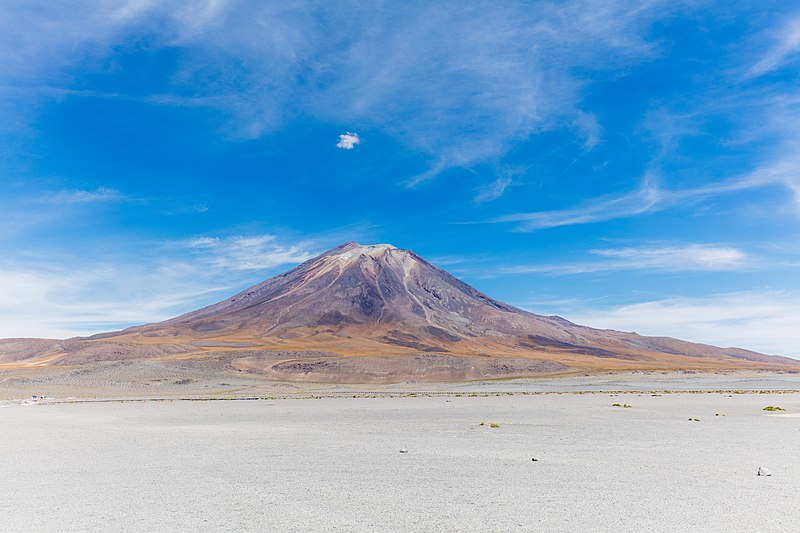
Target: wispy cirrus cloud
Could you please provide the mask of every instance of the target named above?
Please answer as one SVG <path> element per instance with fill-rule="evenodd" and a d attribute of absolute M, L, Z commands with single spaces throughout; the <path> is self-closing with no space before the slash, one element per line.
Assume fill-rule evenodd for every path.
<path fill-rule="evenodd" d="M 618 196 L 612 196 L 596 199 L 581 206 L 567 209 L 514 214 L 499 216 L 485 222 L 492 223 L 516 223 L 517 231 L 532 231 L 548 228 L 579 224 L 584 224 L 634 216 L 662 209 L 670 194 L 657 185 L 651 178 L 646 178 L 638 190 Z"/>
<path fill-rule="evenodd" d="M 578 110 L 573 121 L 573 127 L 577 129 L 584 138 L 583 147 L 584 151 L 589 151 L 595 148 L 601 141 L 603 132 L 600 124 L 597 118 L 594 114 Z"/>
<path fill-rule="evenodd" d="M 756 260 L 741 249 L 730 246 L 703 244 L 690 244 L 686 245 L 660 246 L 651 245 L 634 247 L 595 249 L 588 252 L 594 259 L 558 264 L 539 264 L 510 266 L 499 269 L 503 273 L 512 274 L 539 273 L 557 275 L 568 275 L 588 273 L 634 270 L 642 270 L 650 272 L 698 272 L 743 271 L 757 268 L 758 264 Z"/>
<path fill-rule="evenodd" d="M 472 199 L 476 203 L 485 203 L 500 198 L 506 190 L 514 181 L 509 177 L 499 177 L 494 181 L 479 187 L 477 195 Z"/>
<path fill-rule="evenodd" d="M 32 201 L 40 203 L 58 205 L 82 204 L 89 203 L 118 201 L 125 199 L 124 195 L 117 189 L 100 187 L 92 190 L 80 189 L 63 189 L 44 192 L 31 199 Z"/>
<path fill-rule="evenodd" d="M 279 240 L 277 235 L 266 235 L 221 237 L 198 237 L 177 243 L 180 246 L 184 246 L 207 262 L 218 268 L 237 271 L 250 270 L 263 270 L 287 264 L 303 262 L 317 255 L 309 249 L 310 243 L 285 244 Z"/>
<path fill-rule="evenodd" d="M 784 68 L 800 61 L 800 15 L 794 13 L 776 29 L 766 27 L 747 35 L 749 45 L 761 55 L 754 67 L 751 53 L 726 55 L 727 68 L 711 69 L 703 81 L 705 89 L 689 96 L 675 94 L 653 101 L 650 108 L 641 118 L 639 133 L 647 137 L 650 147 L 639 147 L 648 157 L 648 172 L 637 189 L 582 200 L 567 208 L 513 213 L 493 217 L 491 223 L 512 223 L 515 231 L 534 231 L 554 227 L 595 223 L 641 216 L 685 207 L 744 191 L 775 189 L 787 191 L 787 205 L 795 215 L 800 214 L 800 159 L 796 155 L 800 149 L 800 128 L 794 118 L 800 111 L 800 92 L 794 75 Z M 588 146 L 595 146 L 593 129 L 602 127 L 589 116 L 575 122 L 575 128 L 585 128 Z M 788 72 L 774 84 L 756 78 L 780 69 Z M 702 146 L 703 158 L 687 155 L 694 146 Z M 708 139 L 713 139 L 721 151 L 708 149 Z M 740 157 L 734 165 L 728 157 L 732 151 Z M 731 202 L 738 207 L 746 206 L 747 199 Z M 723 133 L 717 129 L 722 122 L 726 125 Z M 676 161 L 685 164 L 676 170 Z M 678 186 L 689 182 L 693 186 Z M 742 71 L 749 73 L 742 79 Z"/>
<path fill-rule="evenodd" d="M 0 241 L 10 239 L 15 236 L 51 225 L 62 223 L 66 220 L 81 220 L 76 214 L 81 214 L 87 217 L 110 205 L 131 200 L 117 189 L 103 187 L 88 189 L 36 186 L 28 184 L 21 186 L 17 183 L 11 183 L 0 197 L 0 226 L 4 229 L 0 234 Z"/>
<path fill-rule="evenodd" d="M 176 61 L 157 94 L 118 94 L 119 98 L 138 98 L 167 105 L 204 106 L 224 110 L 232 119 L 228 127 L 234 135 L 253 138 L 274 131 L 302 114 L 333 123 L 346 123 L 374 128 L 428 157 L 431 165 L 406 183 L 418 184 L 453 166 L 469 166 L 503 155 L 518 141 L 540 131 L 576 129 L 588 148 L 597 144 L 599 127 L 593 116 L 580 109 L 580 92 L 592 75 L 622 69 L 655 56 L 658 44 L 647 39 L 650 26 L 664 16 L 688 8 L 680 3 L 655 0 L 635 6 L 623 1 L 574 0 L 558 3 L 444 3 L 385 6 L 354 1 L 334 4 L 309 0 L 285 5 L 251 1 L 235 2 L 208 0 L 201 2 L 107 1 L 91 0 L 77 4 L 8 0 L 0 23 L 0 77 L 9 85 L 70 90 L 71 74 L 76 64 L 102 65 L 109 53 L 121 45 L 174 50 Z M 53 96 L 28 92 L 18 98 L 37 100 Z"/>
<path fill-rule="evenodd" d="M 748 77 L 758 77 L 773 71 L 782 67 L 792 60 L 800 57 L 800 15 L 796 15 L 788 20 L 778 31 L 772 32 L 772 44 L 766 51 L 762 57 L 751 67 L 747 73 Z"/>
<path fill-rule="evenodd" d="M 654 268 L 672 270 L 696 269 L 701 270 L 727 270 L 738 269 L 746 265 L 748 259 L 747 254 L 736 248 L 727 246 L 703 245 L 694 244 L 685 246 L 651 247 L 632 247 L 613 249 L 592 249 L 590 253 L 610 260 L 630 265 L 636 268 Z"/>
<path fill-rule="evenodd" d="M 541 211 L 504 215 L 487 220 L 485 223 L 516 223 L 515 231 L 533 231 L 555 227 L 594 223 L 639 216 L 654 213 L 678 206 L 684 206 L 707 199 L 743 191 L 773 187 L 782 187 L 790 193 L 792 204 L 800 215 L 800 158 L 791 153 L 776 156 L 774 160 L 765 163 L 746 175 L 719 181 L 713 181 L 706 185 L 691 188 L 677 189 L 666 189 L 649 176 L 644 179 L 638 189 L 618 195 L 595 198 L 578 206 L 559 210 Z M 788 149 L 793 143 L 784 146 Z"/>

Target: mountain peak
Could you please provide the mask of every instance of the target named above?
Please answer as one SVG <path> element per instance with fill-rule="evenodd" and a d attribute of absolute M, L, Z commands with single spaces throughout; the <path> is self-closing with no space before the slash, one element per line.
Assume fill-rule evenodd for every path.
<path fill-rule="evenodd" d="M 398 250 L 398 248 L 390 244 L 375 244 L 363 245 L 356 242 L 348 242 L 330 251 L 327 255 L 339 256 L 348 259 L 356 258 L 362 255 L 373 257 L 377 257 L 389 251 Z"/>
<path fill-rule="evenodd" d="M 107 350 L 107 357 L 135 357 L 141 352 L 155 350 L 155 338 L 162 353 L 186 349 L 225 365 L 228 360 L 240 371 L 263 372 L 283 378 L 344 379 L 365 372 L 376 379 L 441 375 L 477 379 L 580 369 L 734 368 L 796 368 L 797 363 L 737 349 L 723 349 L 667 338 L 645 337 L 609 330 L 599 330 L 577 325 L 558 317 L 539 316 L 498 302 L 407 250 L 388 244 L 363 244 L 348 241 L 290 270 L 213 305 L 166 321 L 81 340 L 88 359 L 97 358 L 95 350 Z M 63 361 L 81 360 L 68 345 L 63 351 Z M 91 343 L 108 343 L 100 349 Z M 284 362 L 279 354 L 289 354 Z M 4 351 L 0 344 L 0 363 Z"/>

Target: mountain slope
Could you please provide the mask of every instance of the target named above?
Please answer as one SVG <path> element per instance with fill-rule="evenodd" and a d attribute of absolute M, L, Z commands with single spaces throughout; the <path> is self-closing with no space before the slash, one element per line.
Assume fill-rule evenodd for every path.
<path fill-rule="evenodd" d="M 560 317 L 535 315 L 494 300 L 412 253 L 386 244 L 364 246 L 350 242 L 333 249 L 291 270 L 208 307 L 162 322 L 71 341 L 13 341 L 0 342 L 0 363 L 62 365 L 114 360 L 148 358 L 193 360 L 282 379 L 310 379 L 355 381 L 412 379 L 467 379 L 599 369 L 609 370 L 694 368 L 699 369 L 745 368 L 794 369 L 800 362 L 734 348 L 720 348 L 661 337 L 649 337 L 576 325 Z"/>

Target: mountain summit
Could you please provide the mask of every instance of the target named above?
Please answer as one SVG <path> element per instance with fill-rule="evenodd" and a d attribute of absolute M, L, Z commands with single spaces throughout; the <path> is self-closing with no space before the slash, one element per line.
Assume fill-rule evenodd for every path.
<path fill-rule="evenodd" d="M 562 340 L 568 340 L 562 328 L 570 323 L 558 318 L 539 317 L 497 302 L 411 252 L 386 244 L 366 245 L 350 242 L 333 249 L 285 273 L 246 290 L 222 302 L 153 326 L 158 331 L 165 327 L 202 332 L 231 332 L 244 330 L 261 337 L 291 338 L 301 336 L 328 334 L 333 336 L 352 335 L 374 339 L 386 344 L 447 353 L 455 342 L 475 343 L 475 339 L 513 334 L 547 334 Z"/>
<path fill-rule="evenodd" d="M 72 365 L 120 359 L 175 359 L 218 365 L 274 378 L 337 381 L 363 381 L 413 379 L 470 379 L 556 373 L 583 370 L 767 368 L 794 368 L 799 362 L 734 348 L 720 348 L 672 339 L 584 327 L 555 316 L 539 316 L 498 302 L 411 252 L 388 244 L 364 245 L 350 241 L 283 273 L 211 306 L 162 322 L 69 341 L 0 341 L 0 361 Z"/>

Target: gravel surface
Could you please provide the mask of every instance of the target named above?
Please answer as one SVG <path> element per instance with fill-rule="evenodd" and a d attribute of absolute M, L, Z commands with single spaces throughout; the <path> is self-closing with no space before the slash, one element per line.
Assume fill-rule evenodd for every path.
<path fill-rule="evenodd" d="M 591 394 L 296 399 L 239 401 L 165 401 L 5 404 L 0 408 L 0 478 L 4 489 L 0 504 L 0 531 L 596 531 L 791 531 L 800 523 L 800 394 L 666 394 L 662 396 Z M 787 409 L 772 414 L 761 410 L 769 404 Z M 772 471 L 770 478 L 755 475 L 761 465 Z"/>

